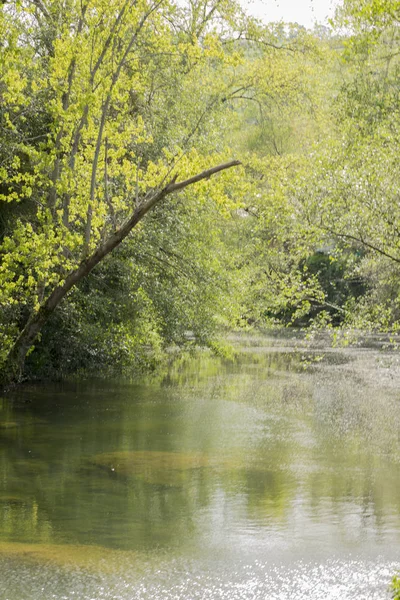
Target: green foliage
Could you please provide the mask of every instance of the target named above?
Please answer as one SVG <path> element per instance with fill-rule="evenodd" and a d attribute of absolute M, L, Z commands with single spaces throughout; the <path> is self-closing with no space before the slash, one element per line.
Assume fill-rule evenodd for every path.
<path fill-rule="evenodd" d="M 50 4 L 10 1 L 0 11 L 0 273 L 0 370 L 14 354 L 30 352 L 27 364 L 28 373 L 54 375 L 113 365 L 153 366 L 168 345 L 207 344 L 219 349 L 213 337 L 219 327 L 280 324 L 319 327 L 341 326 L 397 331 L 400 315 L 398 279 L 400 216 L 398 198 L 400 136 L 398 3 L 393 0 L 345 0 L 337 11 L 335 35 L 317 28 L 314 35 L 297 25 L 264 25 L 248 17 L 234 1 L 163 2 L 119 0 L 63 3 L 57 0 Z M 240 157 L 244 168 L 205 179 L 156 206 L 143 222 L 138 216 L 133 233 L 112 257 L 113 242 L 152 197 L 174 181 L 182 181 L 235 156 Z M 84 273 L 84 266 L 107 246 L 102 263 Z M 49 302 L 59 290 L 64 290 L 53 307 L 47 313 Z M 67 281 L 82 269 L 82 274 L 68 288 Z"/>
<path fill-rule="evenodd" d="M 340 325 L 353 328 L 397 332 L 400 318 L 398 281 L 400 216 L 398 203 L 400 122 L 398 81 L 399 69 L 398 2 L 347 1 L 339 7 L 335 27 L 345 26 L 341 38 L 337 39 L 340 56 L 340 72 L 335 61 L 337 53 L 333 52 L 327 65 L 330 73 L 315 100 L 320 99 L 322 120 L 319 126 L 322 136 L 313 135 L 314 147 L 298 145 L 290 154 L 277 155 L 273 161 L 259 161 L 256 168 L 259 178 L 258 201 L 252 212 L 255 216 L 251 228 L 255 240 L 250 260 L 253 265 L 248 318 L 261 322 L 271 318 L 291 324 L 309 324 L 323 326 Z M 312 127 L 318 132 L 317 121 Z"/>
<path fill-rule="evenodd" d="M 212 225 L 218 214 L 211 202 L 198 207 L 198 219 L 193 224 L 191 204 L 195 199 L 186 195 L 184 203 L 179 199 L 171 200 L 167 206 L 155 210 L 149 217 L 145 227 L 141 229 L 121 248 L 107 259 L 79 285 L 44 327 L 41 338 L 27 361 L 28 376 L 56 377 L 74 372 L 123 369 L 152 369 L 161 360 L 166 346 L 178 346 L 198 344 L 211 344 L 217 327 L 235 320 L 234 310 L 228 298 L 232 275 L 222 269 L 230 262 L 218 231 Z M 213 257 L 210 261 L 209 247 L 213 247 Z"/>
<path fill-rule="evenodd" d="M 244 54 L 234 45 L 223 46 L 223 38 L 231 38 L 245 23 L 245 17 L 235 3 L 177 5 L 172 2 L 90 1 L 86 3 L 53 3 L 49 6 L 13 1 L 1 7 L 0 43 L 4 51 L 0 59 L 1 129 L 0 160 L 1 244 L 0 249 L 1 361 L 5 361 L 19 334 L 28 331 L 25 353 L 36 334 L 31 324 L 37 322 L 40 330 L 48 301 L 83 264 L 117 234 L 150 197 L 175 177 L 181 180 L 231 156 L 220 138 L 226 112 L 230 110 L 223 101 L 246 75 L 232 77 Z M 173 317 L 158 326 L 158 316 L 152 314 L 159 283 L 157 270 L 132 292 L 144 322 L 135 325 L 135 348 L 150 338 L 160 338 L 159 327 L 164 328 L 164 340 L 172 339 Z M 238 201 L 231 192 L 235 179 L 222 174 L 216 182 L 204 181 L 198 185 L 189 221 L 210 202 L 219 209 L 213 228 L 218 231 L 217 220 L 225 217 Z M 73 293 L 63 310 L 68 331 L 72 326 L 93 344 L 114 347 L 106 340 L 100 343 L 98 325 L 85 318 L 83 329 L 73 311 L 75 305 L 81 316 L 85 311 L 83 295 L 92 293 L 84 284 L 75 298 Z M 92 306 L 86 307 L 96 318 L 105 318 L 93 284 Z M 166 209 L 163 225 L 159 229 L 164 239 L 177 214 Z M 134 281 L 143 268 L 136 256 L 130 276 Z M 191 296 L 196 294 L 196 275 L 191 276 Z M 122 326 L 122 317 L 112 317 L 113 328 Z M 152 250 L 159 254 L 159 241 L 151 239 Z M 42 347 L 49 343 L 49 327 L 43 335 Z M 179 302 L 169 304 L 179 316 Z M 178 299 L 183 285 L 173 289 Z M 151 293 L 144 289 L 153 281 Z M 242 185 L 235 181 L 238 194 Z"/>
<path fill-rule="evenodd" d="M 393 600 L 399 600 L 400 598 L 400 577 L 396 576 L 395 575 L 392 579 L 392 583 L 391 588 Z"/>
<path fill-rule="evenodd" d="M 265 26 L 246 16 L 236 2 L 141 2 L 89 0 L 83 4 L 74 0 L 67 5 L 57 1 L 48 7 L 41 3 L 7 2 L 1 9 L 0 110 L 0 215 L 0 287 L 2 363 L 37 347 L 29 357 L 29 372 L 68 372 L 97 364 L 145 362 L 169 344 L 184 344 L 189 338 L 198 343 L 209 343 L 216 327 L 243 322 L 243 301 L 238 299 L 249 282 L 251 268 L 239 269 L 240 250 L 227 240 L 229 216 L 261 189 L 258 176 L 272 167 L 273 183 L 265 195 L 278 207 L 283 203 L 276 182 L 285 168 L 271 163 L 258 166 L 265 154 L 280 154 L 299 145 L 304 152 L 323 118 L 312 121 L 311 114 L 318 112 L 318 99 L 314 96 L 315 82 L 323 70 L 326 48 L 301 27 Z M 84 266 L 105 248 L 113 247 L 113 240 L 154 195 L 172 181 L 181 181 L 232 157 L 233 149 L 256 151 L 245 160 L 249 178 L 241 172 L 224 172 L 214 179 L 204 179 L 176 200 L 165 202 L 139 226 L 124 251 L 89 275 Z M 52 311 L 65 298 L 57 315 Z M 80 271 L 71 288 L 68 282 Z"/>
<path fill-rule="evenodd" d="M 346 324 L 361 328 L 391 330 L 396 330 L 399 317 L 398 305 L 399 291 L 397 284 L 400 215 L 398 211 L 398 185 L 400 174 L 396 157 L 399 153 L 400 131 L 398 81 L 399 69 L 398 52 L 400 40 L 397 29 L 398 2 L 367 1 L 363 2 L 345 1 L 339 12 L 339 22 L 352 30 L 344 55 L 350 77 L 342 86 L 334 108 L 335 133 L 328 142 L 318 148 L 313 166 L 313 173 L 302 193 L 304 207 L 309 218 L 327 239 L 335 240 L 338 248 L 356 250 L 361 259 L 352 268 L 354 277 L 363 279 L 366 284 L 365 291 L 348 306 Z"/>

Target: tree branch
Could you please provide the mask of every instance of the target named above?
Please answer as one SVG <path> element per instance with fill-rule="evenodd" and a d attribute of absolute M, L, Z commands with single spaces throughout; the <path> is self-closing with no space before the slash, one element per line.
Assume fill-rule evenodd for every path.
<path fill-rule="evenodd" d="M 234 160 L 211 168 L 181 182 L 176 182 L 176 178 L 172 179 L 170 183 L 161 189 L 152 191 L 146 195 L 147 199 L 140 204 L 134 211 L 131 217 L 103 243 L 99 245 L 93 254 L 81 262 L 75 270 L 69 273 L 65 279 L 56 287 L 42 304 L 37 312 L 32 315 L 17 339 L 7 358 L 4 370 L 4 383 L 9 383 L 19 381 L 22 374 L 25 358 L 40 331 L 56 308 L 71 289 L 79 283 L 109 254 L 126 238 L 131 231 L 151 209 L 168 195 L 179 191 L 202 180 L 207 179 L 221 171 L 240 165 L 240 161 Z"/>
<path fill-rule="evenodd" d="M 395 262 L 400 263 L 400 258 L 393 255 L 378 247 L 371 243 L 366 241 L 360 237 L 355 236 L 350 234 L 341 233 L 331 229 L 325 226 L 322 226 L 326 231 L 337 237 L 345 239 L 349 239 L 359 243 L 368 248 L 394 261 Z"/>

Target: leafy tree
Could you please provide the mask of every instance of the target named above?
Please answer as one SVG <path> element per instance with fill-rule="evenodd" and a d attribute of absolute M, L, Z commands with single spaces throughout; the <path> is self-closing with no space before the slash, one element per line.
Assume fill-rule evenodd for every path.
<path fill-rule="evenodd" d="M 197 0 L 186 5 L 167 0 L 68 2 L 11 1 L 3 5 L 1 15 L 1 142 L 0 199 L 2 203 L 0 284 L 2 380 L 17 380 L 23 371 L 25 358 L 35 343 L 45 353 L 45 347 L 56 350 L 61 333 L 75 327 L 88 351 L 99 357 L 99 348 L 112 347 L 93 324 L 102 317 L 109 321 L 111 335 L 122 331 L 120 339 L 146 339 L 151 330 L 154 343 L 182 340 L 184 330 L 193 329 L 197 339 L 203 340 L 221 306 L 218 319 L 236 311 L 221 290 L 235 271 L 231 256 L 222 268 L 220 249 L 210 262 L 209 244 L 220 243 L 225 236 L 217 222 L 258 191 L 258 185 L 230 168 L 240 164 L 232 158 L 231 146 L 243 155 L 243 134 L 253 116 L 248 106 L 256 106 L 271 148 L 289 148 L 291 136 L 304 137 L 300 107 L 305 103 L 314 110 L 309 96 L 314 84 L 305 76 L 312 72 L 309 56 L 319 52 L 311 35 L 299 27 L 263 26 L 251 19 L 232 0 Z M 115 261 L 116 272 L 126 260 L 132 270 L 118 279 L 119 294 L 100 293 L 92 270 L 116 249 L 134 228 L 136 235 Z M 100 303 L 110 306 L 123 289 L 127 300 L 122 312 L 104 309 Z M 112 259 L 96 277 L 112 280 Z M 191 207 L 184 219 L 186 227 L 176 228 L 183 207 Z M 158 223 L 143 217 L 157 206 Z M 296 128 L 289 126 L 291 107 L 296 107 Z M 207 234 L 194 224 L 199 217 L 207 227 Z M 253 157 L 247 157 L 246 167 L 253 174 Z M 280 141 L 275 136 L 276 127 L 286 132 Z M 51 316 L 63 300 L 63 307 L 57 316 Z M 265 127 L 265 116 L 277 125 Z M 239 273 L 237 289 L 246 281 Z M 179 203 L 171 197 L 181 191 Z M 141 317 L 148 328 L 140 329 Z M 93 299 L 84 300 L 93 291 Z"/>
<path fill-rule="evenodd" d="M 310 176 L 299 192 L 306 218 L 320 233 L 322 239 L 336 241 L 337 249 L 346 252 L 350 249 L 360 260 L 353 262 L 353 277 L 365 279 L 369 291 L 348 308 L 347 323 L 360 327 L 392 329 L 399 316 L 399 288 L 397 284 L 400 260 L 399 247 L 400 215 L 398 208 L 398 187 L 400 174 L 397 156 L 399 152 L 400 132 L 398 79 L 400 64 L 398 59 L 399 51 L 398 20 L 400 16 L 398 2 L 357 1 L 347 0 L 338 10 L 337 23 L 351 33 L 346 42 L 343 54 L 347 73 L 334 107 L 335 128 L 330 138 L 315 150 Z"/>
<path fill-rule="evenodd" d="M 58 3 L 8 3 L 2 6 L 0 31 L 2 49 L 0 91 L 2 99 L 1 119 L 2 149 L 0 179 L 2 203 L 26 205 L 26 209 L 5 217 L 4 236 L 1 248 L 1 304 L 6 317 L 2 337 L 3 379 L 15 379 L 21 375 L 26 354 L 49 317 L 69 291 L 80 282 L 120 243 L 151 209 L 170 195 L 201 181 L 198 197 L 212 197 L 223 207 L 233 203 L 226 193 L 226 176 L 211 185 L 208 178 L 238 164 L 213 137 L 207 140 L 207 129 L 218 122 L 222 99 L 233 88 L 227 74 L 241 61 L 235 50 L 225 52 L 221 35 L 230 35 L 232 24 L 242 21 L 242 14 L 233 3 L 195 4 L 182 8 L 163 0 L 156 2 L 118 2 Z M 218 72 L 225 73 L 224 78 L 215 77 Z"/>
<path fill-rule="evenodd" d="M 338 11 L 336 23 L 338 34 L 344 25 L 344 32 L 333 40 L 339 51 L 339 60 L 328 63 L 329 74 L 323 84 L 320 95 L 324 120 L 321 129 L 322 135 L 314 135 L 314 145 L 280 156 L 275 159 L 274 174 L 280 173 L 278 178 L 272 177 L 261 167 L 260 198 L 265 207 L 257 210 L 257 224 L 253 226 L 258 239 L 256 252 L 262 259 L 252 261 L 257 265 L 258 298 L 253 297 L 253 306 L 258 307 L 258 320 L 273 317 L 291 323 L 303 323 L 315 314 L 323 325 L 340 323 L 358 328 L 398 330 L 400 317 L 399 260 L 399 245 L 400 217 L 398 213 L 399 151 L 399 100 L 398 81 L 399 71 L 398 30 L 399 8 L 397 2 L 356 1 L 348 0 L 343 3 Z M 337 273 L 331 271 L 342 264 L 339 290 Z M 319 262 L 323 259 L 326 264 L 317 266 L 314 260 L 320 249 Z"/>
<path fill-rule="evenodd" d="M 324 141 L 331 128 L 330 110 L 337 82 L 335 60 L 336 54 L 329 37 L 321 40 L 307 34 L 307 51 L 291 51 L 285 57 L 281 54 L 275 64 L 276 71 L 295 74 L 295 83 L 282 100 L 257 98 L 259 102 L 244 107 L 246 117 L 252 125 L 247 132 L 239 122 L 238 129 L 243 149 L 252 151 L 246 163 L 247 175 L 253 186 L 241 214 L 242 227 L 237 228 L 234 244 L 243 248 L 237 267 L 242 279 L 246 281 L 242 303 L 242 322 L 261 325 L 302 323 L 327 305 L 331 299 L 327 298 L 316 273 L 307 267 L 307 263 L 321 245 L 321 235 L 306 218 L 299 193 L 313 173 L 315 143 Z"/>
<path fill-rule="evenodd" d="M 28 377 L 54 378 L 71 373 L 123 369 L 150 369 L 159 362 L 165 345 L 209 344 L 218 325 L 235 321 L 234 303 L 231 298 L 233 271 L 227 268 L 231 259 L 215 223 L 221 221 L 220 213 L 211 200 L 197 201 L 194 193 L 172 199 L 167 205 L 157 207 L 147 216 L 146 224 L 83 280 L 55 312 L 43 328 L 40 340 L 35 343 L 35 349 L 26 360 L 25 370 Z M 193 223 L 193 211 L 197 219 Z"/>

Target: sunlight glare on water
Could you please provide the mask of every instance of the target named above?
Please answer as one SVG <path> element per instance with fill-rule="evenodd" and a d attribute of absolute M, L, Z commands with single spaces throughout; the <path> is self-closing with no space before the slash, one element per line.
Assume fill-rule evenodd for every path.
<path fill-rule="evenodd" d="M 21 565 L 18 573 L 10 568 L 8 581 L 0 584 L 3 600 L 18 600 L 50 598 L 60 600 L 79 598 L 81 600 L 125 600 L 129 598 L 137 600 L 174 600 L 178 598 L 236 600 L 251 599 L 288 600 L 294 598 L 301 600 L 311 599 L 322 600 L 347 600 L 358 598 L 369 600 L 380 600 L 387 595 L 384 581 L 389 582 L 399 562 L 365 561 L 347 560 L 332 560 L 322 563 L 311 563 L 300 561 L 291 565 L 276 565 L 255 561 L 251 564 L 234 563 L 228 566 L 223 563 L 206 564 L 195 562 L 178 561 L 160 562 L 159 568 L 143 576 L 127 570 L 125 574 L 107 575 L 82 573 L 78 570 L 67 571 L 42 568 L 37 570 Z"/>

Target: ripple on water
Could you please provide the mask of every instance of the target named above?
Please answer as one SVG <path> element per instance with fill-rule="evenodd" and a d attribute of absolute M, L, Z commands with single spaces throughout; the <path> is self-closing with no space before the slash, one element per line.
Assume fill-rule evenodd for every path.
<path fill-rule="evenodd" d="M 5 600 L 202 600 L 383 600 L 390 597 L 388 585 L 394 572 L 400 570 L 400 562 L 383 560 L 332 559 L 321 562 L 296 561 L 290 564 L 272 564 L 256 560 L 250 564 L 235 561 L 228 566 L 226 562 L 210 561 L 188 561 L 177 559 L 169 561 L 164 558 L 154 564 L 154 556 L 148 563 L 139 561 L 139 572 L 132 563 L 128 570 L 121 554 L 122 563 L 116 573 L 94 573 L 81 568 L 68 568 L 46 564 L 39 567 L 28 560 L 18 561 L 18 569 L 8 557 L 0 560 L 0 597 Z"/>

